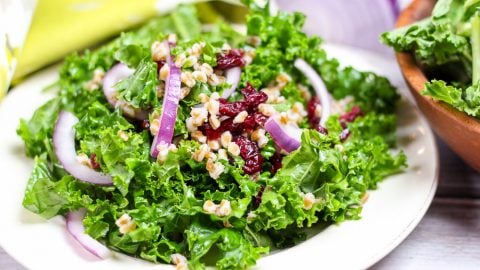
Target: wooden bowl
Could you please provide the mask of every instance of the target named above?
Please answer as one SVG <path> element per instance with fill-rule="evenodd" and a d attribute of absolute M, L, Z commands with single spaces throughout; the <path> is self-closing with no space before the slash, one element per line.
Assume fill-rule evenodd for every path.
<path fill-rule="evenodd" d="M 457 110 L 453 107 L 442 102 L 436 101 L 429 97 L 425 96 L 420 93 L 424 88 L 427 78 L 416 62 L 412 53 L 396 53 L 397 60 L 405 80 L 420 109 L 427 119 L 431 127 L 450 147 L 455 152 L 467 163 L 476 170 L 480 172 L 480 121 Z M 415 0 L 411 5 L 400 14 L 396 24 L 397 28 L 411 24 L 431 15 L 431 12 L 436 1 L 434 0 Z"/>

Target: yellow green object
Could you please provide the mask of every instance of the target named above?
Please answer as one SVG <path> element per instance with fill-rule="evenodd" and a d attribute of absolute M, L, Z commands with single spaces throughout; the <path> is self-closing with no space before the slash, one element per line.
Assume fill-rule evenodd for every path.
<path fill-rule="evenodd" d="M 245 9 L 238 6 L 239 0 L 230 0 L 230 5 L 216 1 L 211 4 L 201 0 L 78 0 L 38 0 L 30 28 L 18 60 L 13 78 L 13 84 L 17 83 L 27 75 L 49 64 L 56 62 L 71 52 L 87 48 L 116 35 L 122 31 L 134 27 L 152 17 L 169 11 L 179 4 L 197 2 L 200 18 L 207 23 L 212 23 L 222 18 L 218 13 L 225 14 L 233 19 L 238 12 L 240 17 L 244 16 Z M 0 65 L 0 88 L 6 90 L 9 81 L 3 79 L 4 73 Z M 0 90 L 0 100 L 3 94 Z M 238 5 L 231 5 L 233 3 Z"/>
<path fill-rule="evenodd" d="M 144 21 L 158 13 L 156 8 L 162 2 L 169 1 L 141 0 L 136 1 L 128 0 L 99 0 L 95 1 L 75 0 L 39 0 L 33 19 L 32 24 L 23 48 L 14 76 L 15 80 L 45 65 L 53 62 L 70 52 L 84 48 Z"/>

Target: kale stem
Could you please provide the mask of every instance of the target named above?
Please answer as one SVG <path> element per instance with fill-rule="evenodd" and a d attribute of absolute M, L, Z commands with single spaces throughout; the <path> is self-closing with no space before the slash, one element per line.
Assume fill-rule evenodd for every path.
<path fill-rule="evenodd" d="M 472 47 L 472 56 L 473 60 L 472 61 L 473 67 L 472 84 L 474 85 L 478 83 L 479 83 L 480 77 L 480 13 L 476 12 L 473 16 L 471 23 L 472 25 L 471 43 Z"/>

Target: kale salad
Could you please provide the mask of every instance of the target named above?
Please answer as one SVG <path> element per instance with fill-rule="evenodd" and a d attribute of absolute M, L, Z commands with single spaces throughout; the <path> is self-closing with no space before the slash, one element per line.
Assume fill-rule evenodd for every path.
<path fill-rule="evenodd" d="M 319 224 L 332 224 L 361 217 L 362 206 L 368 197 L 367 192 L 388 176 L 402 171 L 406 166 L 406 156 L 400 151 L 390 151 L 395 146 L 396 106 L 399 96 L 388 80 L 372 73 L 341 67 L 338 61 L 327 57 L 320 38 L 307 36 L 301 29 L 305 18 L 302 14 L 280 12 L 272 16 L 267 7 L 261 7 L 251 1 L 244 1 L 250 10 L 246 18 L 246 33 L 239 32 L 222 19 L 208 26 L 202 25 L 195 6 L 180 6 L 168 15 L 153 19 L 140 28 L 126 33 L 100 48 L 68 55 L 61 68 L 57 95 L 35 111 L 30 120 L 21 120 L 17 133 L 24 140 L 27 155 L 35 159 L 35 165 L 25 191 L 23 207 L 47 219 L 60 215 L 66 217 L 66 228 L 81 246 L 100 258 L 108 258 L 112 250 L 156 263 L 172 263 L 179 269 L 203 269 L 210 264 L 220 269 L 243 269 L 253 266 L 259 258 L 273 250 L 288 247 L 306 239 L 306 229 Z"/>
<path fill-rule="evenodd" d="M 480 0 L 439 0 L 435 5 L 431 16 L 414 24 L 397 29 L 383 34 L 381 38 L 384 43 L 392 47 L 397 51 L 406 51 L 413 52 L 417 60 L 431 81 L 426 84 L 422 94 L 429 96 L 436 100 L 442 101 L 475 118 L 480 118 Z"/>

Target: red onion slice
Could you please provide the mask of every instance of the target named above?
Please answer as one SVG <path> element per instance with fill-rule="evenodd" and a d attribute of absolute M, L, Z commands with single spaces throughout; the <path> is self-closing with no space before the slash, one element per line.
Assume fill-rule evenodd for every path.
<path fill-rule="evenodd" d="M 135 70 L 128 68 L 128 66 L 122 63 L 119 63 L 115 65 L 108 71 L 106 73 L 103 80 L 103 91 L 106 98 L 109 103 L 114 107 L 119 107 L 125 115 L 129 117 L 134 119 L 143 120 L 148 118 L 148 112 L 146 111 L 134 108 L 126 102 L 122 100 L 118 100 L 116 96 L 117 92 L 114 86 L 119 82 L 132 75 Z"/>
<path fill-rule="evenodd" d="M 331 102 L 332 98 L 325 85 L 325 84 L 321 78 L 311 66 L 307 62 L 302 59 L 295 59 L 294 66 L 304 74 L 310 82 L 315 90 L 317 95 L 320 99 L 321 104 L 322 108 L 322 114 L 320 119 L 320 123 L 323 127 L 326 122 L 331 114 Z"/>
<path fill-rule="evenodd" d="M 226 71 L 226 82 L 231 85 L 231 87 L 223 92 L 222 97 L 222 98 L 227 99 L 236 89 L 240 80 L 241 72 L 241 67 L 234 67 L 227 70 Z"/>
<path fill-rule="evenodd" d="M 172 141 L 177 114 L 178 105 L 179 103 L 181 83 L 181 69 L 176 66 L 173 60 L 171 55 L 167 58 L 167 63 L 170 67 L 169 74 L 166 81 L 165 91 L 165 95 L 163 101 L 162 112 L 160 116 L 159 124 L 159 132 L 155 135 L 150 152 L 152 157 L 156 158 L 159 152 L 158 149 L 158 145 L 163 144 L 170 144 Z M 169 48 L 175 44 L 168 44 L 167 47 Z"/>
<path fill-rule="evenodd" d="M 104 185 L 112 185 L 112 177 L 96 171 L 78 162 L 76 158 L 75 139 L 75 132 L 74 125 L 78 123 L 78 118 L 70 112 L 65 111 L 61 111 L 54 128 L 53 139 L 54 150 L 57 157 L 66 171 L 79 180 L 95 184 Z"/>
<path fill-rule="evenodd" d="M 85 215 L 86 209 L 80 209 L 76 211 L 68 213 L 66 217 L 66 224 L 67 230 L 72 236 L 81 246 L 94 255 L 100 259 L 104 259 L 108 257 L 112 254 L 110 250 L 92 237 L 85 233 L 85 229 L 83 225 L 83 220 Z"/>
<path fill-rule="evenodd" d="M 285 125 L 281 124 L 277 118 L 279 116 L 271 116 L 266 122 L 264 126 L 266 131 L 268 131 L 272 138 L 279 147 L 284 150 L 290 153 L 291 152 L 299 148 L 301 144 L 301 138 L 302 130 L 297 126 L 293 124 L 287 124 Z"/>
<path fill-rule="evenodd" d="M 122 63 L 118 63 L 112 67 L 109 71 L 107 71 L 103 79 L 103 91 L 105 96 L 108 101 L 112 106 L 116 106 L 117 100 L 116 94 L 116 90 L 114 87 L 117 83 L 130 76 L 134 73 L 133 69 L 128 68 L 128 66 Z"/>

